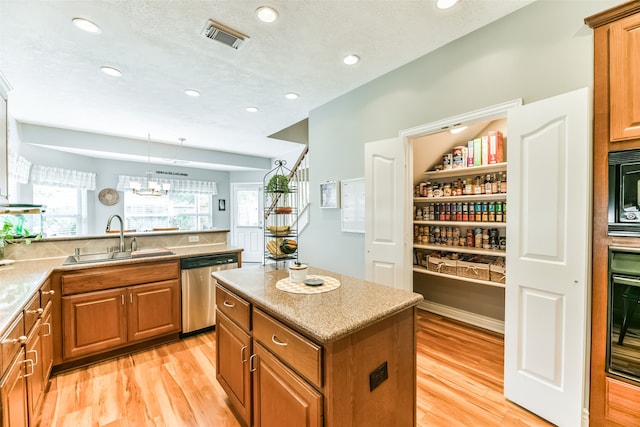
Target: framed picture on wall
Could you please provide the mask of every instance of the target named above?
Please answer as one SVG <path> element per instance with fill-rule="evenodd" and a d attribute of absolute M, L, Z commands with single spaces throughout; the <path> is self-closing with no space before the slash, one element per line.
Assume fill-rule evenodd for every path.
<path fill-rule="evenodd" d="M 339 182 L 335 181 L 329 181 L 320 184 L 320 208 L 339 208 Z"/>

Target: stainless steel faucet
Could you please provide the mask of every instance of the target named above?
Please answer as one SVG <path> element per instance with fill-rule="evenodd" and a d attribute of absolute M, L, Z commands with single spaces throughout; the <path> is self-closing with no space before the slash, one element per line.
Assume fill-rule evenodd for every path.
<path fill-rule="evenodd" d="M 114 217 L 118 219 L 120 223 L 120 227 L 119 240 L 120 238 L 119 247 L 119 252 L 125 252 L 124 228 L 124 227 L 122 218 L 118 215 L 116 214 L 112 214 L 108 219 L 105 232 L 109 232 L 111 229 L 111 223 Z"/>

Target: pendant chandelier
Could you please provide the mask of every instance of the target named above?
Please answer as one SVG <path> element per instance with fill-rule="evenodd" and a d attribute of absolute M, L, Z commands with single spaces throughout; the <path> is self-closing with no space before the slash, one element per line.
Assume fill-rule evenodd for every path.
<path fill-rule="evenodd" d="M 168 194 L 170 187 L 170 183 L 165 183 L 161 184 L 153 180 L 151 169 L 150 156 L 150 134 L 148 134 L 148 169 L 146 175 L 146 180 L 144 188 L 141 183 L 136 181 L 130 181 L 129 185 L 133 193 L 142 196 L 146 196 L 159 197 Z"/>

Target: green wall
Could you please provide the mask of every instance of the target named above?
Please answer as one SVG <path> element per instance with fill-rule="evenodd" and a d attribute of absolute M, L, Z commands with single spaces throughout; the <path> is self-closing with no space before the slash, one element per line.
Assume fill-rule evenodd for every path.
<path fill-rule="evenodd" d="M 364 177 L 364 143 L 398 136 L 399 131 L 513 99 L 522 98 L 525 104 L 586 86 L 593 87 L 593 32 L 584 23 L 584 18 L 615 5 L 617 1 L 555 0 L 540 0 L 356 89 L 312 111 L 309 116 L 310 182 L 312 193 L 311 224 L 301 237 L 299 258 L 313 265 L 357 277 L 364 277 L 364 235 L 340 232 L 340 210 L 319 208 L 319 184 L 328 181 Z M 501 317 L 492 307 L 480 311 L 493 317 Z"/>

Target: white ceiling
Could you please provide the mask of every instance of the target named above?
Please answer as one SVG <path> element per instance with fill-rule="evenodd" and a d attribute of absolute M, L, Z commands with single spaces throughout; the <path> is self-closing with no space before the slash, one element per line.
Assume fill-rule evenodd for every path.
<path fill-rule="evenodd" d="M 269 136 L 306 118 L 311 110 L 363 84 L 530 3 L 533 0 L 462 0 L 450 10 L 440 12 L 431 0 L 270 0 L 267 4 L 279 10 L 280 19 L 272 24 L 261 23 L 255 17 L 255 9 L 265 4 L 264 0 L 0 0 L 0 70 L 14 89 L 10 94 L 10 109 L 17 121 L 146 140 L 149 132 L 153 141 L 179 144 L 179 138 L 186 138 L 185 146 L 270 157 L 296 149 L 293 143 L 274 139 Z M 238 50 L 202 37 L 200 33 L 209 18 L 249 36 L 249 40 Z M 70 23 L 73 17 L 86 18 L 101 26 L 101 34 L 84 33 Z M 98 70 L 103 65 L 115 66 L 124 73 L 119 79 L 106 76 Z M 343 55 L 356 52 L 363 60 L 349 68 L 342 63 Z M 200 90 L 202 96 L 195 98 L 185 96 L 184 89 Z M 285 99 L 286 92 L 297 92 L 301 97 L 293 101 Z M 247 106 L 259 107 L 258 113 L 245 112 Z"/>

